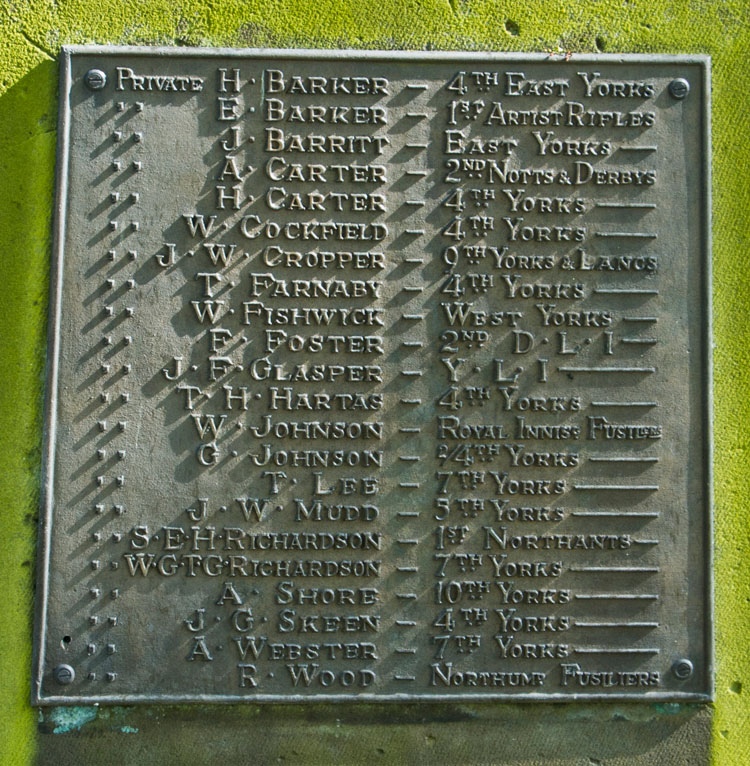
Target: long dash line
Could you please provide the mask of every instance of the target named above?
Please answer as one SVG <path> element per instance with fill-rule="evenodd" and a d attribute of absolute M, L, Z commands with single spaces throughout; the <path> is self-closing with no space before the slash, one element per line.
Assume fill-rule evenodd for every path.
<path fill-rule="evenodd" d="M 660 626 L 658 622 L 632 622 L 624 621 L 602 622 L 596 622 L 574 621 L 574 627 L 593 628 L 657 628 Z"/>
<path fill-rule="evenodd" d="M 649 239 L 653 239 L 657 237 L 657 233 L 641 232 L 595 232 L 595 236 L 606 238 L 626 238 Z"/>
<path fill-rule="evenodd" d="M 562 372 L 579 372 L 602 373 L 655 373 L 657 368 L 651 367 L 582 367 L 562 366 L 557 369 Z"/>
<path fill-rule="evenodd" d="M 659 289 L 633 288 L 595 288 L 594 291 L 597 294 L 616 295 L 620 294 L 625 295 L 659 295 Z"/>
<path fill-rule="evenodd" d="M 658 406 L 658 402 L 591 402 L 591 406 L 604 407 L 614 406 L 621 407 L 654 407 Z"/>
<path fill-rule="evenodd" d="M 598 490 L 621 491 L 655 491 L 659 489 L 659 485 L 609 485 L 587 484 L 573 484 L 575 490 Z"/>
<path fill-rule="evenodd" d="M 603 566 L 572 566 L 568 569 L 573 572 L 595 572 L 640 573 L 657 573 L 661 571 L 659 567 L 647 567 Z"/>
<path fill-rule="evenodd" d="M 576 517 L 615 517 L 626 518 L 630 517 L 635 518 L 657 518 L 661 515 L 657 512 L 635 512 L 613 511 L 575 511 L 570 514 Z"/>
<path fill-rule="evenodd" d="M 658 206 L 653 203 L 636 203 L 614 202 L 596 202 L 594 206 L 602 208 L 617 208 L 650 209 L 654 209 Z"/>
<path fill-rule="evenodd" d="M 577 654 L 660 654 L 660 649 L 656 648 L 575 648 L 574 651 Z"/>
<path fill-rule="evenodd" d="M 658 600 L 659 596 L 656 594 L 628 594 L 620 593 L 616 594 L 604 593 L 598 593 L 596 594 L 574 594 L 574 598 L 580 600 Z"/>

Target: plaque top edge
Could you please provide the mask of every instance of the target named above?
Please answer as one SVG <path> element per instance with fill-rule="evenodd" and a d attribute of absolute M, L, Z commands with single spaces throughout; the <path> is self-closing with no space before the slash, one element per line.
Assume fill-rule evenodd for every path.
<path fill-rule="evenodd" d="M 198 47 L 89 45 L 62 45 L 63 55 L 85 55 L 89 54 L 191 57 L 236 57 L 265 58 L 270 57 L 293 60 L 313 58 L 334 61 L 344 59 L 348 60 L 423 61 L 427 62 L 516 61 L 557 64 L 573 62 L 586 63 L 597 62 L 610 63 L 677 64 L 692 64 L 704 66 L 710 70 L 711 56 L 707 54 L 574 53 L 555 54 L 536 52 L 439 50 L 435 51 L 416 50 L 301 48 L 256 48 Z"/>

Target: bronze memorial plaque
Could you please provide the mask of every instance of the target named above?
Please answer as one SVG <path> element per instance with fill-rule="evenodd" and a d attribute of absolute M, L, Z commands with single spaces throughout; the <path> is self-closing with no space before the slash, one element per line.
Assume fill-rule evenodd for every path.
<path fill-rule="evenodd" d="M 67 48 L 62 61 L 57 214 L 53 268 L 34 694 L 35 703 L 240 701 L 710 699 L 711 693 L 709 66 L 705 57 L 573 56 L 338 51 Z"/>

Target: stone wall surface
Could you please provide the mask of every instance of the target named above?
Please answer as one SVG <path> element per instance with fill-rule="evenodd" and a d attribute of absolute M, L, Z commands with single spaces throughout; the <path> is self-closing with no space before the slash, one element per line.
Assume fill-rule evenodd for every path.
<path fill-rule="evenodd" d="M 750 762 L 749 688 L 750 662 L 745 646 L 750 614 L 748 503 L 750 397 L 746 372 L 750 354 L 748 234 L 750 147 L 750 88 L 748 4 L 743 0 L 270 0 L 8 0 L 0 4 L 0 274 L 0 589 L 3 607 L 0 629 L 0 764 L 166 764 L 508 764 L 570 766 L 745 764 Z M 38 511 L 47 302 L 57 111 L 57 82 L 60 45 L 83 43 L 197 46 L 536 51 L 559 57 L 581 52 L 708 53 L 713 59 L 714 326 L 716 705 L 634 704 L 493 704 L 241 706 L 145 706 L 130 708 L 30 708 L 29 701 L 36 526 Z"/>

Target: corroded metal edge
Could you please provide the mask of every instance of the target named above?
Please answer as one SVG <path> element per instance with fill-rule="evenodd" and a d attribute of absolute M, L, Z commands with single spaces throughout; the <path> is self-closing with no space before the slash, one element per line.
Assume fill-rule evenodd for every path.
<path fill-rule="evenodd" d="M 53 489 L 57 415 L 58 360 L 59 356 L 63 267 L 67 201 L 70 122 L 71 50 L 63 49 L 60 65 L 59 100 L 56 170 L 56 193 L 53 213 L 48 328 L 45 370 L 46 383 L 44 406 L 42 462 L 41 471 L 40 505 L 35 598 L 35 616 L 31 694 L 32 705 L 42 703 L 41 690 L 44 662 L 44 649 L 46 638 L 46 607 L 49 589 L 49 568 L 54 500 Z"/>

